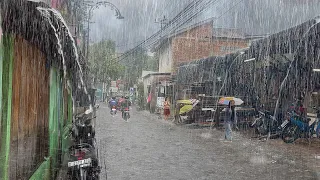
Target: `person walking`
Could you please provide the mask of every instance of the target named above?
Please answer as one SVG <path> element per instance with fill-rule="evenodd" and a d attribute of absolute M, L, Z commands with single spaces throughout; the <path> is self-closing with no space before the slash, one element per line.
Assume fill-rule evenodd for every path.
<path fill-rule="evenodd" d="M 237 117 L 235 107 L 235 102 L 234 100 L 230 100 L 228 106 L 226 109 L 225 114 L 224 124 L 225 122 L 225 140 L 229 141 L 231 142 L 233 138 L 232 133 L 232 125 L 237 123 Z"/>
<path fill-rule="evenodd" d="M 170 115 L 170 103 L 168 99 L 168 97 L 166 97 L 164 103 L 164 114 L 165 120 L 168 120 L 168 118 Z"/>

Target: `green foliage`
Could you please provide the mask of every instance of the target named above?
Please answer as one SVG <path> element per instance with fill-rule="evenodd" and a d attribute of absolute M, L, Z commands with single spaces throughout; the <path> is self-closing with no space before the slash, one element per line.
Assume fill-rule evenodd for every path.
<path fill-rule="evenodd" d="M 141 81 L 137 86 L 138 96 L 137 101 L 138 99 L 138 106 L 142 109 L 144 109 L 144 107 L 146 103 L 146 97 L 144 95 L 144 85 Z"/>
<path fill-rule="evenodd" d="M 90 46 L 89 63 L 90 71 L 94 78 L 95 78 L 95 82 L 99 81 L 100 82 L 107 82 L 109 78 L 110 79 L 114 80 L 119 78 L 124 75 L 123 74 L 124 70 L 125 70 L 123 65 L 122 65 L 115 59 L 116 57 L 115 42 L 110 40 L 103 40 L 99 42 Z"/>
<path fill-rule="evenodd" d="M 142 72 L 143 70 L 154 71 L 158 71 L 158 57 L 154 56 L 149 56 L 147 55 L 147 51 L 141 48 L 137 50 L 129 56 L 124 59 L 123 64 L 124 64 L 126 68 L 125 79 L 129 82 L 129 86 L 131 86 L 136 83 L 139 77 L 141 77 Z"/>

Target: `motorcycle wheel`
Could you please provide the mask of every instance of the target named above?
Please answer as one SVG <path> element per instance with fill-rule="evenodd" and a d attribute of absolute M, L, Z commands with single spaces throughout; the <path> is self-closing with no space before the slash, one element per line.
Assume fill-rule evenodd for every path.
<path fill-rule="evenodd" d="M 293 143 L 297 138 L 298 140 L 298 127 L 293 125 L 290 125 L 288 126 L 284 129 L 282 134 L 282 138 L 285 143 Z"/>
<path fill-rule="evenodd" d="M 126 122 L 128 119 L 128 118 L 127 114 L 126 115 L 125 113 L 123 118 Z"/>
<path fill-rule="evenodd" d="M 262 119 L 260 119 L 260 120 L 256 122 L 256 131 L 261 135 L 267 135 L 268 134 L 268 130 Z"/>

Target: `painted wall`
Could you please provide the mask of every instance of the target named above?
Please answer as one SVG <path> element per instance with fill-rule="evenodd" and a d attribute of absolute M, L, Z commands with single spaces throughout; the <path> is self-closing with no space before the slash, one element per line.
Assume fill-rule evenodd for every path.
<path fill-rule="evenodd" d="M 0 176 L 1 180 L 9 180 L 21 179 L 27 177 L 33 179 L 53 179 L 58 166 L 67 151 L 69 140 L 64 138 L 68 131 L 68 127 L 72 121 L 72 105 L 71 94 L 66 94 L 62 73 L 60 69 L 45 66 L 45 58 L 39 50 L 20 37 L 9 35 L 3 36 L 3 48 L 0 48 L 1 55 L 0 62 L 0 101 L 1 110 L 0 135 Z"/>
<path fill-rule="evenodd" d="M 42 162 L 44 157 L 48 157 L 48 125 L 49 103 L 49 69 L 46 65 L 46 59 L 43 53 L 37 48 L 19 36 L 14 36 L 14 43 L 13 68 L 12 89 L 13 87 L 12 97 L 12 105 L 10 145 L 11 145 L 10 154 L 10 179 L 21 179 L 24 177 L 30 177 L 34 171 Z"/>
<path fill-rule="evenodd" d="M 4 35 L 2 40 L 3 42 L 2 55 L 2 59 L 0 67 L 2 73 L 0 73 L 1 78 L 0 82 L 1 94 L 1 113 L 0 111 L 1 117 L 0 142 L 0 180 L 8 180 L 9 170 L 8 172 L 9 167 L 10 139 L 11 114 L 12 96 L 12 82 L 13 60 L 13 44 L 14 40 L 12 36 L 8 35 Z"/>
<path fill-rule="evenodd" d="M 171 39 L 164 43 L 163 45 L 159 50 L 159 72 L 162 73 L 171 73 L 172 69 L 173 62 L 172 59 L 172 50 Z"/>
<path fill-rule="evenodd" d="M 145 78 L 143 78 L 144 90 L 144 96 L 145 98 L 148 97 L 148 87 L 152 85 L 151 84 L 154 78 L 154 76 L 150 75 L 152 76 L 149 76 Z"/>

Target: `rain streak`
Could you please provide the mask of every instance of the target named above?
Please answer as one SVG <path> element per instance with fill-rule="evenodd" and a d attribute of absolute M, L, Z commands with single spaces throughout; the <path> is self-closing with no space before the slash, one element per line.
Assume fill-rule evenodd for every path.
<path fill-rule="evenodd" d="M 0 0 L 0 180 L 96 180 L 101 179 L 124 180 L 227 180 L 231 179 L 248 180 L 265 179 L 316 180 L 320 178 L 320 1 L 316 0 L 89 0 Z"/>

